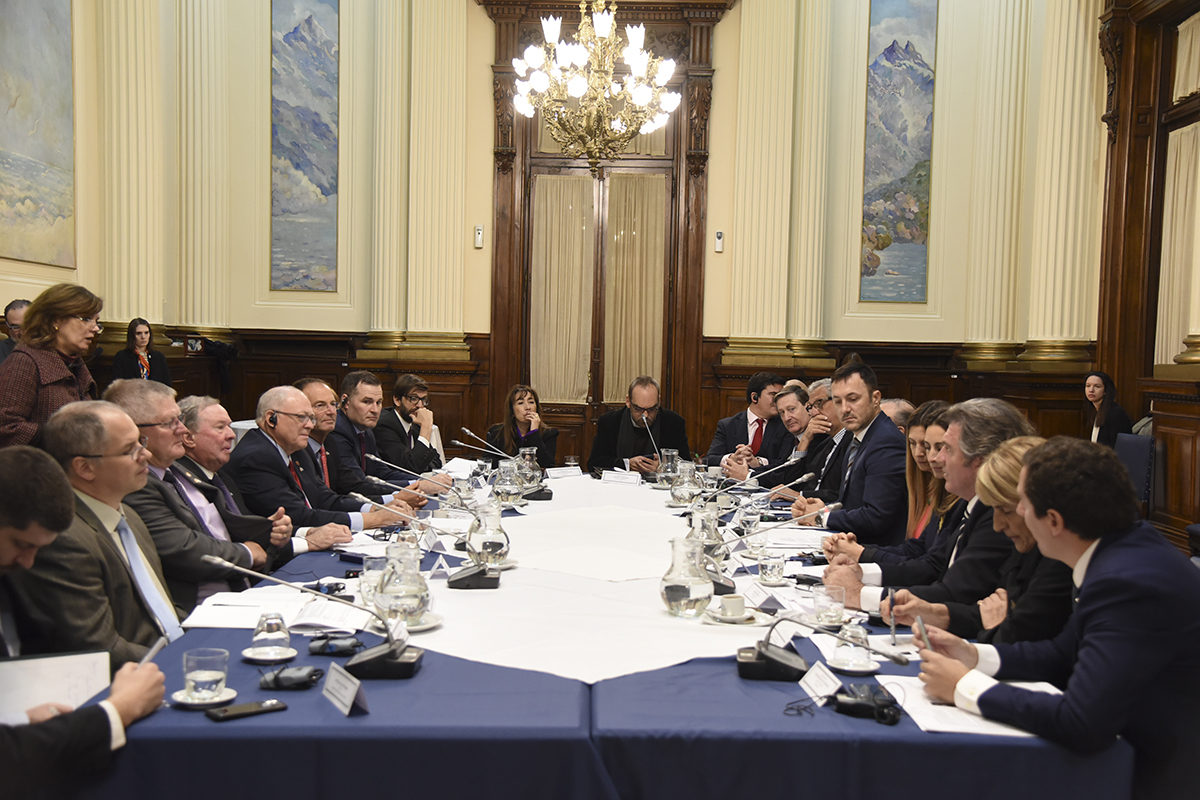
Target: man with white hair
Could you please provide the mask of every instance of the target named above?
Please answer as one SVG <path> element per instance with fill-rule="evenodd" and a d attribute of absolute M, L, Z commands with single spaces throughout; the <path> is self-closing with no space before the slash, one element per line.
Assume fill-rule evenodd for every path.
<path fill-rule="evenodd" d="M 324 549 L 351 540 L 351 532 L 395 524 L 404 518 L 391 512 L 334 492 L 297 462 L 295 454 L 306 446 L 316 419 L 310 402 L 303 392 L 291 386 L 278 386 L 269 390 L 260 397 L 256 414 L 257 427 L 246 434 L 234 449 L 228 465 L 229 472 L 242 491 L 251 510 L 261 515 L 282 506 L 298 528 L 292 543 L 297 554 L 312 549 Z M 412 509 L 400 499 L 387 504 L 405 515 L 412 516 Z"/>

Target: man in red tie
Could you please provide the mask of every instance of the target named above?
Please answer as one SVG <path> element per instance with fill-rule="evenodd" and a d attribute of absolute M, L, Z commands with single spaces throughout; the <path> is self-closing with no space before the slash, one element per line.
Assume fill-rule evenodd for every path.
<path fill-rule="evenodd" d="M 783 388 L 785 381 L 779 375 L 768 372 L 759 372 L 750 377 L 747 387 L 747 409 L 720 421 L 705 460 L 708 466 L 726 466 L 732 458 L 741 461 L 751 468 L 771 465 L 787 458 L 795 442 L 777 415 L 774 396 Z"/>

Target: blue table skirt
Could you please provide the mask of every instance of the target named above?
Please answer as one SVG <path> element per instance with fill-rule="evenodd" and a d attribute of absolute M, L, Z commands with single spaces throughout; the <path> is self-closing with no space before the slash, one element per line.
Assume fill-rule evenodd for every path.
<path fill-rule="evenodd" d="M 1011 800 L 1131 797 L 1132 747 L 1120 740 L 1102 754 L 1084 758 L 1038 738 L 923 733 L 906 714 L 895 727 L 835 713 L 832 707 L 816 708 L 814 715 L 788 716 L 783 713 L 786 704 L 805 696 L 794 683 L 746 681 L 738 677 L 733 657 L 696 659 L 673 667 L 599 682 L 592 689 L 593 737 L 622 800 L 727 800 L 744 796 L 762 800 L 805 797 L 832 800 L 839 798 L 955 798 Z M 806 641 L 798 648 L 810 663 L 818 659 L 816 647 Z M 884 666 L 883 672 L 916 675 L 916 667 Z M 843 682 L 874 682 L 868 679 L 843 678 Z"/>

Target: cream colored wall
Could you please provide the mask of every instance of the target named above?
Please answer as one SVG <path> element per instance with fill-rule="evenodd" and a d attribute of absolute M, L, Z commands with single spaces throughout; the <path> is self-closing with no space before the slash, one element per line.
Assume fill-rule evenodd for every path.
<path fill-rule="evenodd" d="M 152 23 L 139 52 L 154 68 L 156 95 L 128 105 L 137 110 L 132 123 L 153 132 L 159 168 L 151 181 L 134 186 L 130 206 L 151 205 L 149 212 L 106 208 L 105 174 L 116 175 L 124 164 L 102 147 L 106 103 L 119 104 L 101 82 L 110 27 L 102 23 L 107 10 L 121 8 L 114 0 L 74 0 L 77 271 L 0 259 L 0 298 L 31 297 L 59 280 L 76 280 L 108 296 L 108 309 L 172 324 L 316 330 L 369 330 L 371 323 L 374 263 L 376 0 L 343 1 L 340 13 L 338 291 L 330 293 L 270 291 L 270 150 L 271 122 L 270 3 L 235 0 L 133 0 L 116 18 L 129 24 Z M 450 249 L 463 253 L 457 263 L 433 262 L 420 250 L 406 252 L 404 267 L 445 275 L 452 269 L 466 291 L 446 301 L 462 309 L 447 316 L 466 332 L 488 332 L 490 325 L 492 185 L 492 73 L 494 25 L 474 0 L 439 0 L 461 4 L 467 25 L 448 33 L 458 44 L 447 52 L 464 60 L 463 85 L 432 87 L 432 91 L 465 99 L 467 135 L 460 149 L 442 156 L 465 166 L 461 237 Z M 122 247 L 136 253 L 153 252 L 133 282 L 154 289 L 138 293 L 121 258 Z M 105 234 L 127 218 L 151 227 L 133 225 L 135 242 L 106 242 Z M 225 303 L 180 302 L 186 294 L 216 290 L 228 295 Z M 473 229 L 484 226 L 484 248 L 473 248 Z M 411 36 L 427 34 L 411 28 L 411 0 L 395 0 L 404 4 Z M 137 99 L 138 87 L 124 87 Z M 219 44 L 222 52 L 202 52 Z"/>
<path fill-rule="evenodd" d="M 927 304 L 861 303 L 857 301 L 862 184 L 869 0 L 804 0 L 828 4 L 830 65 L 825 97 L 828 111 L 824 265 L 823 340 L 962 342 L 967 339 L 966 301 L 973 271 L 991 269 L 987 253 L 978 251 L 971 236 L 972 200 L 1009 192 L 1016 207 L 986 212 L 1004 215 L 1004 226 L 1016 226 L 1014 300 L 1016 341 L 1023 341 L 1027 333 L 1036 154 L 1039 146 L 1038 110 L 1043 77 L 1043 34 L 1046 0 L 1024 0 L 1027 36 L 1024 63 L 1011 70 L 1024 99 L 1025 124 L 1017 132 L 1014 146 L 1024 158 L 1009 186 L 977 186 L 976 144 L 986 120 L 977 119 L 980 102 L 983 37 L 996 34 L 983 28 L 985 9 L 975 0 L 941 0 L 939 8 Z M 736 95 L 737 71 L 744 58 L 738 50 L 742 18 L 741 3 L 723 17 L 714 30 L 714 87 L 710 134 L 708 237 L 705 265 L 705 336 L 727 336 L 743 328 L 732 319 L 730 272 L 738 248 L 764 249 L 729 235 L 734 209 L 737 155 L 736 122 L 747 100 Z M 712 237 L 716 230 L 726 231 L 725 252 L 714 253 Z M 1082 233 L 1099 241 L 1099 219 Z M 1101 175 L 1088 190 L 1102 192 Z M 798 47 L 805 48 L 805 34 L 800 31 Z M 780 196 L 779 203 L 795 202 L 795 198 Z"/>

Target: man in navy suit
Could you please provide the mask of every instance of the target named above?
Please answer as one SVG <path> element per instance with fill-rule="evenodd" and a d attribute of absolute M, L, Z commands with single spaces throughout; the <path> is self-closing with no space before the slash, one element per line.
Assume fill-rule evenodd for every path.
<path fill-rule="evenodd" d="M 413 476 L 373 460 L 370 456 L 379 456 L 374 430 L 380 419 L 383 398 L 380 380 L 370 372 L 361 370 L 348 373 L 342 383 L 342 392 L 334 428 L 330 434 L 339 457 L 341 468 L 360 481 L 368 481 L 370 476 L 392 484 L 392 492 L 400 491 L 398 487 L 406 487 L 425 494 L 435 494 L 443 490 L 443 486 L 433 481 L 414 480 Z M 410 492 L 400 492 L 401 498 L 414 507 L 421 507 L 427 502 L 425 498 Z M 365 494 L 381 494 L 378 488 Z"/>
<path fill-rule="evenodd" d="M 785 379 L 771 372 L 757 372 L 749 379 L 746 390 L 747 408 L 730 417 L 720 420 L 705 461 L 708 466 L 726 466 L 731 459 L 736 459 L 752 469 L 775 464 L 787 458 L 794 446 L 794 438 L 788 432 L 775 408 L 775 396 L 783 387 Z"/>
<path fill-rule="evenodd" d="M 845 449 L 845 472 L 838 501 L 843 507 L 829 514 L 827 519 L 818 514 L 817 524 L 838 531 L 855 532 L 858 542 L 888 545 L 904 541 L 906 531 L 907 495 L 905 472 L 906 440 L 894 423 L 880 411 L 881 396 L 875 372 L 863 362 L 853 362 L 842 366 L 832 375 L 831 392 L 835 409 L 849 435 L 839 446 Z M 799 516 L 817 511 L 826 504 L 820 498 L 800 498 L 793 507 L 793 516 Z"/>
<path fill-rule="evenodd" d="M 1200 604 L 1200 572 L 1151 525 L 1138 519 L 1138 504 L 1127 471 L 1109 448 L 1060 435 L 1026 454 L 1020 480 L 1018 509 L 1043 555 L 1071 566 L 1078 593 L 1075 610 L 1063 632 L 1050 641 L 975 646 L 934 627 L 929 632 L 934 651 L 922 650 L 922 679 L 930 696 L 988 718 L 1018 726 L 1081 753 L 1101 752 L 1121 734 L 1135 749 L 1134 796 L 1141 798 L 1193 798 L 1196 790 L 1193 762 L 1200 749 L 1200 696 L 1192 688 L 1200 667 L 1200 621 L 1193 612 Z M 1064 691 L 1057 695 L 1025 690 L 999 683 L 995 680 L 1046 680 Z"/>

